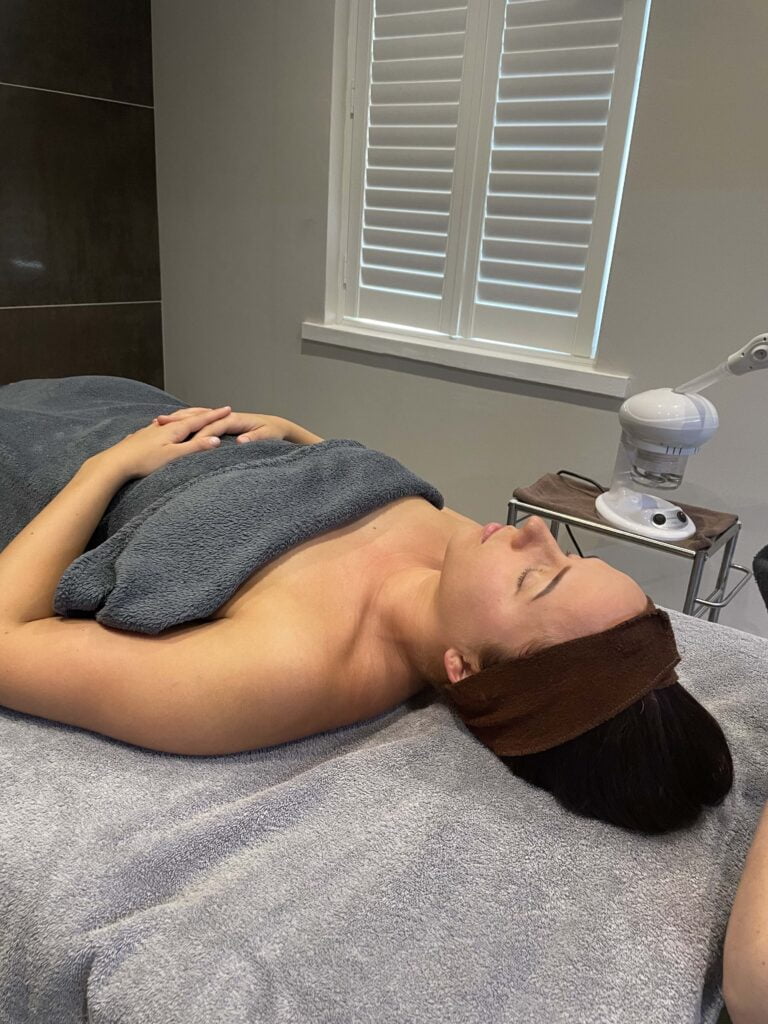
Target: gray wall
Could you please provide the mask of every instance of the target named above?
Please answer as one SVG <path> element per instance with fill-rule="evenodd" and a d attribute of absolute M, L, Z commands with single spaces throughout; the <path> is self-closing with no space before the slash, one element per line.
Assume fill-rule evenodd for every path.
<path fill-rule="evenodd" d="M 111 373 L 163 386 L 153 113 L 151 25 L 148 0 L 1 0 L 0 15 L 0 384 L 24 378 Z"/>
<path fill-rule="evenodd" d="M 333 0 L 223 0 L 153 0 L 152 13 L 166 389 L 192 404 L 221 405 L 288 416 L 325 437 L 353 437 L 399 458 L 442 490 L 448 505 L 480 521 L 503 519 L 512 489 L 563 467 L 608 482 L 618 441 L 617 403 L 560 390 L 317 345 L 300 339 L 300 321 L 323 315 L 333 21 Z M 758 332 L 767 330 L 768 140 L 764 117 L 768 70 L 763 51 L 768 32 L 768 7 L 763 0 L 657 0 L 653 8 L 633 142 L 600 343 L 600 365 L 634 375 L 632 391 L 676 384 L 714 365 Z M 721 412 L 721 431 L 690 463 L 678 500 L 739 513 L 744 524 L 736 560 L 746 564 L 768 540 L 767 373 L 721 383 L 707 393 Z M 584 543 L 635 576 L 659 603 L 680 608 L 689 564 L 630 546 L 593 542 Z M 768 637 L 768 614 L 753 582 L 720 621 Z"/>

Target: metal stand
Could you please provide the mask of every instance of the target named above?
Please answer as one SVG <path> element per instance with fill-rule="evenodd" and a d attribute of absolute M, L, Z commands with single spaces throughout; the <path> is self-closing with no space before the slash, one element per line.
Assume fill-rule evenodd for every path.
<path fill-rule="evenodd" d="M 574 515 L 540 507 L 513 498 L 508 501 L 507 525 L 516 525 L 520 516 L 536 515 L 549 520 L 551 533 L 557 540 L 560 524 L 564 523 L 618 539 L 663 551 L 693 561 L 682 612 L 702 619 L 707 614 L 710 621 L 717 622 L 721 611 L 747 583 L 753 574 L 749 569 L 732 561 L 733 555 L 741 527 L 740 519 L 711 542 L 707 549 L 694 550 L 666 541 L 642 537 L 604 523 L 593 522 Z M 706 599 L 697 597 L 706 561 L 720 549 L 724 548 L 715 588 Z M 724 593 L 731 569 L 744 574 L 728 593 Z"/>

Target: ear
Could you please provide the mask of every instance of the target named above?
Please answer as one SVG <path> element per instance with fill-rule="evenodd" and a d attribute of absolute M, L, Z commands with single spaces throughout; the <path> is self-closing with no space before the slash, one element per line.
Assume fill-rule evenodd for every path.
<path fill-rule="evenodd" d="M 479 665 L 474 657 L 470 653 L 466 656 L 456 648 L 450 648 L 444 652 L 444 666 L 450 682 L 455 683 L 479 671 Z"/>

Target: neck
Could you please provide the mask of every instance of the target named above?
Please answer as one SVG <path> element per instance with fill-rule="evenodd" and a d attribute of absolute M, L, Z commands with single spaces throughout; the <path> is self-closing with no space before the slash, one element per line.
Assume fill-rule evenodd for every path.
<path fill-rule="evenodd" d="M 440 579 L 440 569 L 421 566 L 413 566 L 392 571 L 386 578 L 379 589 L 374 604 L 378 622 L 378 639 L 398 652 L 401 660 L 415 678 L 421 678 L 429 682 L 441 682 L 448 679 L 444 664 L 444 653 L 450 646 L 440 628 L 437 610 L 437 595 Z"/>

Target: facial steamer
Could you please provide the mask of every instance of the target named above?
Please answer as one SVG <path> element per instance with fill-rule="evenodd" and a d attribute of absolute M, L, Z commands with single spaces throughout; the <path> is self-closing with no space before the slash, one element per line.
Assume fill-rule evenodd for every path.
<path fill-rule="evenodd" d="M 651 390 L 632 396 L 623 403 L 619 411 L 622 433 L 610 489 L 596 499 L 596 511 L 602 520 L 623 530 L 646 537 L 674 542 L 686 540 L 695 534 L 696 526 L 680 507 L 641 489 L 672 490 L 680 486 L 688 458 L 713 436 L 718 426 L 718 415 L 714 405 L 700 394 L 705 388 L 732 375 L 741 376 L 753 370 L 768 368 L 768 334 L 760 334 L 717 367 L 677 387 Z"/>

